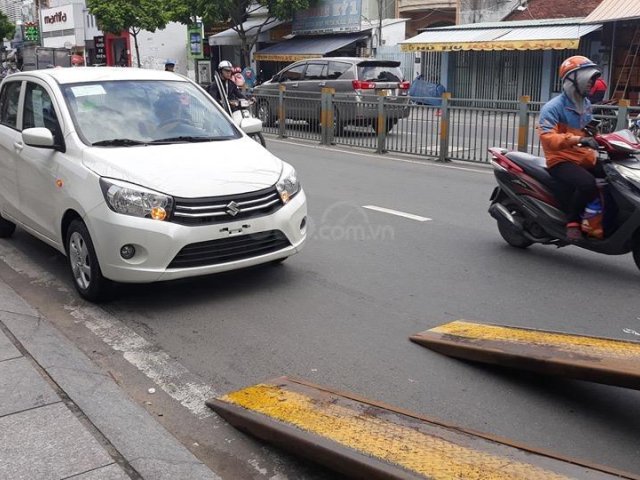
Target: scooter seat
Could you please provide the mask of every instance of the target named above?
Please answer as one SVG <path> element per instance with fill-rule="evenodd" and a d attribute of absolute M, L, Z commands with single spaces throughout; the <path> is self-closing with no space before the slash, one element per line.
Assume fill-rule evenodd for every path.
<path fill-rule="evenodd" d="M 546 166 L 546 161 L 544 157 L 535 156 L 524 152 L 508 152 L 506 155 L 508 158 L 519 166 L 528 174 L 550 188 L 555 192 L 558 189 L 562 190 L 564 186 L 557 180 L 552 177 L 548 172 Z"/>

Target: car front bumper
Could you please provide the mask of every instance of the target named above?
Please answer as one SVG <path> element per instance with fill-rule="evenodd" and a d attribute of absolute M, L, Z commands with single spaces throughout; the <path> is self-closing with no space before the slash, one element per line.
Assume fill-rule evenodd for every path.
<path fill-rule="evenodd" d="M 288 257 L 300 251 L 306 239 L 306 224 L 307 210 L 305 193 L 301 190 L 291 201 L 272 214 L 266 216 L 201 226 L 189 226 L 117 214 L 108 208 L 104 203 L 87 214 L 85 221 L 90 231 L 103 275 L 107 278 L 122 283 L 143 283 L 168 280 L 216 273 L 253 266 Z M 235 260 L 196 266 L 168 268 L 182 249 L 190 245 L 219 240 L 237 239 L 241 241 L 248 236 L 272 231 L 281 232 L 288 241 L 286 246 L 275 251 Z M 134 256 L 126 261 L 120 254 L 122 245 L 133 245 L 136 251 Z"/>

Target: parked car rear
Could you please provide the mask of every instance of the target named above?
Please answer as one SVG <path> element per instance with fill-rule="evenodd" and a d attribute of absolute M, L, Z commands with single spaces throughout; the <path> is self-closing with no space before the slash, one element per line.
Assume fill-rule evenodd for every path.
<path fill-rule="evenodd" d="M 325 86 L 335 89 L 334 106 L 334 123 L 336 135 L 341 133 L 345 125 L 371 126 L 377 130 L 378 109 L 377 104 L 379 96 L 385 96 L 386 132 L 390 131 L 400 118 L 408 116 L 409 90 L 410 82 L 405 80 L 399 62 L 393 61 L 346 57 L 327 57 L 296 62 L 277 73 L 272 79 L 256 87 L 254 93 L 258 102 L 258 115 L 266 126 L 274 125 L 277 118 L 279 85 L 285 86 L 285 119 L 305 120 L 311 125 L 319 125 L 321 108 L 321 91 Z"/>

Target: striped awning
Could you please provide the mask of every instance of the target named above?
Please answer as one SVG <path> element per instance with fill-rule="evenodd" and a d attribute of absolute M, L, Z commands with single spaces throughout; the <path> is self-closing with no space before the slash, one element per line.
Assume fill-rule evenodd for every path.
<path fill-rule="evenodd" d="M 587 16 L 584 21 L 586 23 L 602 22 L 640 18 L 640 1 L 636 0 L 603 0 L 602 3 Z"/>
<path fill-rule="evenodd" d="M 564 20 L 555 19 L 551 21 L 504 22 L 480 24 L 474 24 L 428 29 L 416 36 L 401 43 L 401 49 L 406 52 L 435 51 L 466 51 L 470 50 L 483 51 L 506 50 L 555 50 L 574 49 L 578 48 L 581 37 L 601 28 L 600 24 L 583 24 L 580 19 L 570 19 Z"/>

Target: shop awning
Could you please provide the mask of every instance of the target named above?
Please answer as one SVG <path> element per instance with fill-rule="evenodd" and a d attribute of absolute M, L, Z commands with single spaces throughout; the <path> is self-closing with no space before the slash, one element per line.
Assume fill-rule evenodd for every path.
<path fill-rule="evenodd" d="M 603 0 L 584 20 L 585 23 L 601 22 L 640 18 L 640 2 L 637 0 Z"/>
<path fill-rule="evenodd" d="M 401 50 L 407 52 L 434 51 L 466 51 L 470 50 L 481 51 L 510 50 L 552 50 L 577 49 L 582 36 L 602 28 L 601 24 L 592 24 L 586 25 L 581 23 L 582 19 L 554 19 L 549 20 L 485 23 L 428 29 L 416 36 L 401 43 Z"/>
<path fill-rule="evenodd" d="M 260 26 L 263 25 L 260 33 L 266 32 L 275 27 L 284 23 L 283 21 L 272 19 L 267 22 L 265 17 L 260 17 L 256 18 L 250 18 L 242 24 L 242 28 L 246 32 L 247 36 L 251 37 L 256 35 Z M 231 28 L 210 36 L 209 37 L 209 46 L 241 45 L 241 41 L 236 29 Z"/>
<path fill-rule="evenodd" d="M 368 34 L 358 33 L 353 34 L 328 35 L 308 37 L 298 37 L 272 45 L 255 53 L 254 59 L 258 61 L 267 61 L 290 62 L 312 58 L 320 58 L 329 53 L 351 44 L 357 41 L 368 37 Z"/>

